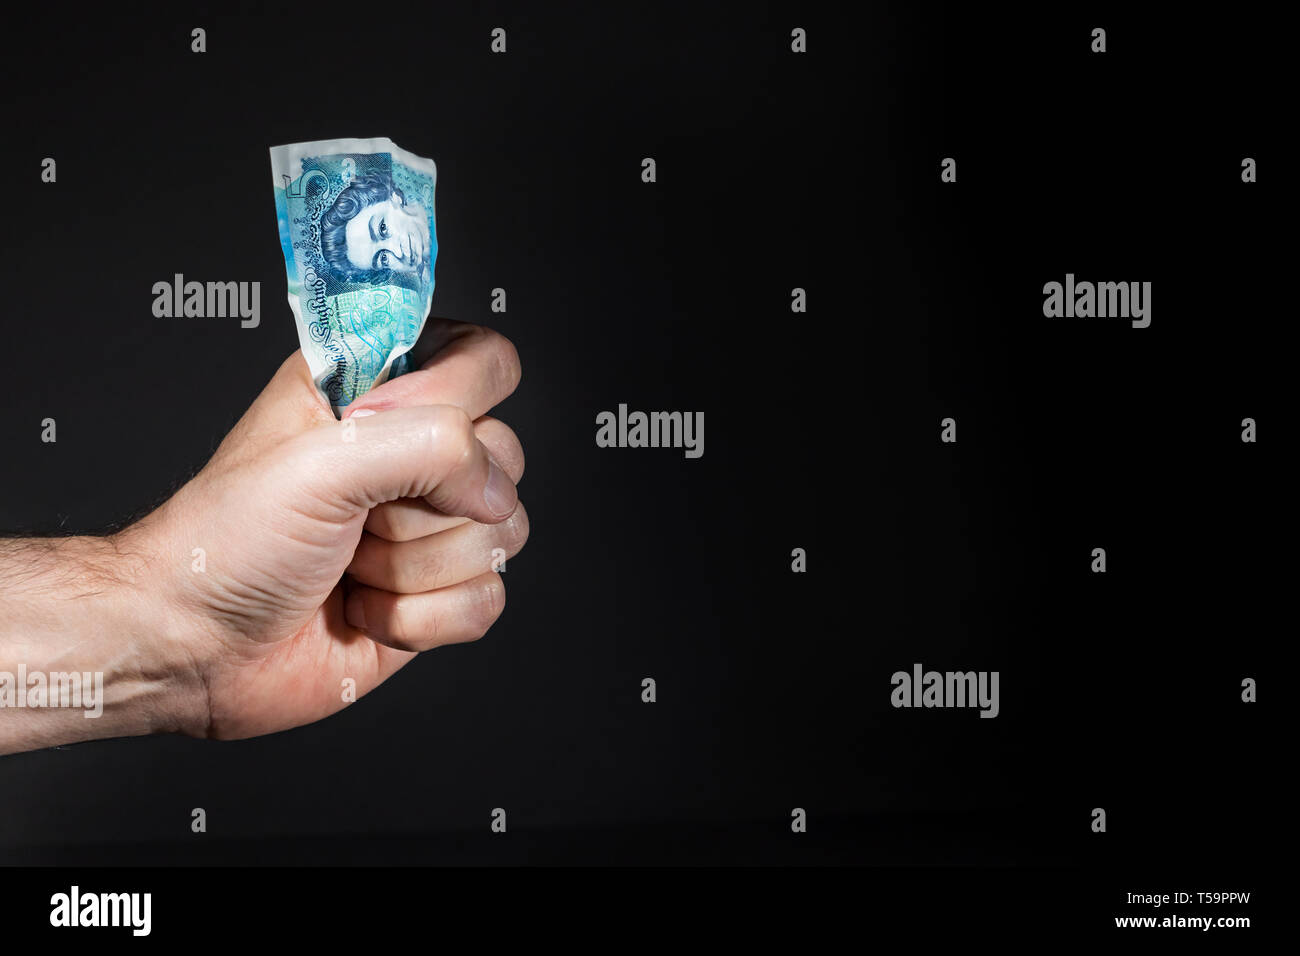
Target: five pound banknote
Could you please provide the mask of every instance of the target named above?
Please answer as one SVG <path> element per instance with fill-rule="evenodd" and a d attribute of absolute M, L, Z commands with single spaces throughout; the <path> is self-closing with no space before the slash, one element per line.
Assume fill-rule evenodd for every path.
<path fill-rule="evenodd" d="M 270 150 L 280 240 L 286 264 L 289 302 L 295 317 L 301 345 L 316 385 L 338 417 L 349 404 L 372 388 L 408 370 L 409 352 L 418 338 L 431 308 L 437 247 L 434 202 L 436 168 L 433 161 L 410 154 L 385 138 L 331 140 L 274 147 Z"/>

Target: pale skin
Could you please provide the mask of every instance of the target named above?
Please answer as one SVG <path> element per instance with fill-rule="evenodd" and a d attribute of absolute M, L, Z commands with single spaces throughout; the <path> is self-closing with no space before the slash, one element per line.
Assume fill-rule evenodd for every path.
<path fill-rule="evenodd" d="M 386 269 L 398 272 L 423 272 L 427 264 L 428 218 L 420 204 L 407 204 L 394 193 L 386 202 L 369 205 L 349 221 L 345 228 L 345 244 L 349 261 L 357 269 Z"/>
<path fill-rule="evenodd" d="M 103 715 L 89 720 L 75 707 L 0 708 L 0 754 L 100 738 L 162 733 L 231 740 L 271 733 L 319 720 L 347 706 L 344 680 L 354 681 L 358 700 L 425 649 L 481 638 L 504 609 L 504 583 L 493 562 L 517 554 L 528 538 L 528 520 L 515 488 L 525 466 L 521 444 L 507 425 L 485 414 L 514 390 L 521 376 L 518 356 L 508 339 L 477 326 L 429 320 L 444 345 L 423 368 L 387 383 L 354 403 L 340 423 L 317 394 L 301 352 L 292 354 L 226 438 L 205 468 L 157 510 L 119 533 L 103 537 L 0 540 L 0 672 L 103 672 Z"/>

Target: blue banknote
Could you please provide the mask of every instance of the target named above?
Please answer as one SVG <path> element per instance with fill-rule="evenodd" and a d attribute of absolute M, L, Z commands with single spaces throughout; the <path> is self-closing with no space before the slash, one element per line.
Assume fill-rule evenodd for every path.
<path fill-rule="evenodd" d="M 331 140 L 274 147 L 270 150 L 280 240 L 286 264 L 289 302 L 295 316 L 301 347 L 318 388 L 337 416 L 363 393 L 408 370 L 410 350 L 418 338 L 431 308 L 437 247 L 434 201 L 436 166 L 429 160 L 406 152 L 385 138 Z"/>

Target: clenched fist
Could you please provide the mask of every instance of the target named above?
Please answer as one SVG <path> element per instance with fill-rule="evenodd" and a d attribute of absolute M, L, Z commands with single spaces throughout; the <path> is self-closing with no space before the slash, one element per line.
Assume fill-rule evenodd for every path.
<path fill-rule="evenodd" d="M 0 673 L 104 672 L 103 715 L 95 720 L 69 708 L 0 707 L 0 753 L 98 737 L 168 731 L 218 738 L 237 738 L 278 731 L 318 720 L 346 706 L 345 685 L 360 696 L 378 685 L 422 649 L 479 638 L 499 616 L 506 600 L 498 562 L 519 552 L 528 536 L 528 520 L 514 488 L 523 473 L 523 452 L 512 430 L 485 413 L 515 390 L 521 372 L 514 347 L 500 335 L 474 326 L 430 320 L 443 346 L 422 369 L 387 383 L 353 403 L 339 422 L 316 392 L 300 352 L 289 358 L 201 471 L 160 508 L 124 531 L 104 538 L 28 539 L 0 542 Z"/>

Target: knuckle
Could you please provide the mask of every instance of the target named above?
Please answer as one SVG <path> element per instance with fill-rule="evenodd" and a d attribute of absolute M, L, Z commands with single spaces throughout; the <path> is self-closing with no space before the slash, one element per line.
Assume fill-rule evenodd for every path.
<path fill-rule="evenodd" d="M 503 453 L 505 459 L 499 461 L 510 475 L 513 481 L 517 483 L 521 480 L 525 469 L 525 454 L 517 434 L 508 426 L 501 424 L 505 431 Z"/>
<path fill-rule="evenodd" d="M 403 560 L 398 547 L 390 546 L 383 550 L 382 556 L 384 583 L 388 584 L 396 591 L 400 593 L 409 590 L 405 585 L 405 579 L 407 562 Z"/>
<path fill-rule="evenodd" d="M 493 330 L 486 330 L 493 368 L 496 377 L 507 389 L 506 395 L 513 393 L 521 379 L 522 371 L 520 358 L 517 349 L 510 340 L 500 333 Z"/>
<path fill-rule="evenodd" d="M 419 651 L 435 645 L 439 640 L 440 622 L 435 610 L 424 603 L 417 600 L 399 598 L 395 603 L 395 612 L 392 617 L 389 633 L 391 641 L 406 650 Z"/>
<path fill-rule="evenodd" d="M 466 628 L 470 640 L 477 640 L 483 637 L 500 616 L 505 607 L 505 594 L 504 583 L 498 573 L 491 572 L 474 585 L 470 593 L 466 613 Z"/>
<path fill-rule="evenodd" d="M 404 563 L 411 590 L 416 591 L 430 590 L 436 587 L 448 570 L 448 558 L 440 548 L 424 546 L 424 541 L 412 542 L 410 559 Z"/>
<path fill-rule="evenodd" d="M 421 639 L 420 643 L 422 647 L 432 647 L 439 643 L 441 628 L 441 619 L 435 607 L 426 604 L 421 616 Z"/>
<path fill-rule="evenodd" d="M 530 526 L 527 514 L 521 501 L 515 511 L 502 526 L 498 526 L 504 533 L 505 541 L 512 555 L 521 551 L 528 539 L 530 531 Z"/>
<path fill-rule="evenodd" d="M 476 441 L 472 420 L 464 409 L 458 406 L 450 406 L 450 411 L 446 413 L 448 431 L 458 446 L 463 447 L 469 446 Z"/>
<path fill-rule="evenodd" d="M 476 434 L 499 464 L 516 484 L 520 481 L 525 469 L 525 457 L 521 442 L 516 432 L 504 422 L 490 416 L 483 416 L 475 422 Z"/>
<path fill-rule="evenodd" d="M 472 421 L 463 409 L 457 406 L 445 405 L 437 407 L 435 421 L 432 427 L 435 446 L 441 450 L 449 462 L 458 463 L 468 458 L 472 455 L 477 439 Z"/>
<path fill-rule="evenodd" d="M 400 648 L 410 650 L 415 648 L 413 640 L 414 631 L 409 611 L 404 602 L 397 600 L 392 606 L 392 612 L 388 615 L 386 632 L 391 644 Z"/>
<path fill-rule="evenodd" d="M 446 562 L 438 548 L 427 546 L 426 539 L 417 539 L 411 542 L 395 543 L 388 546 L 385 561 L 387 578 L 398 593 L 416 593 L 431 589 L 430 582 L 435 581 L 444 570 Z"/>

